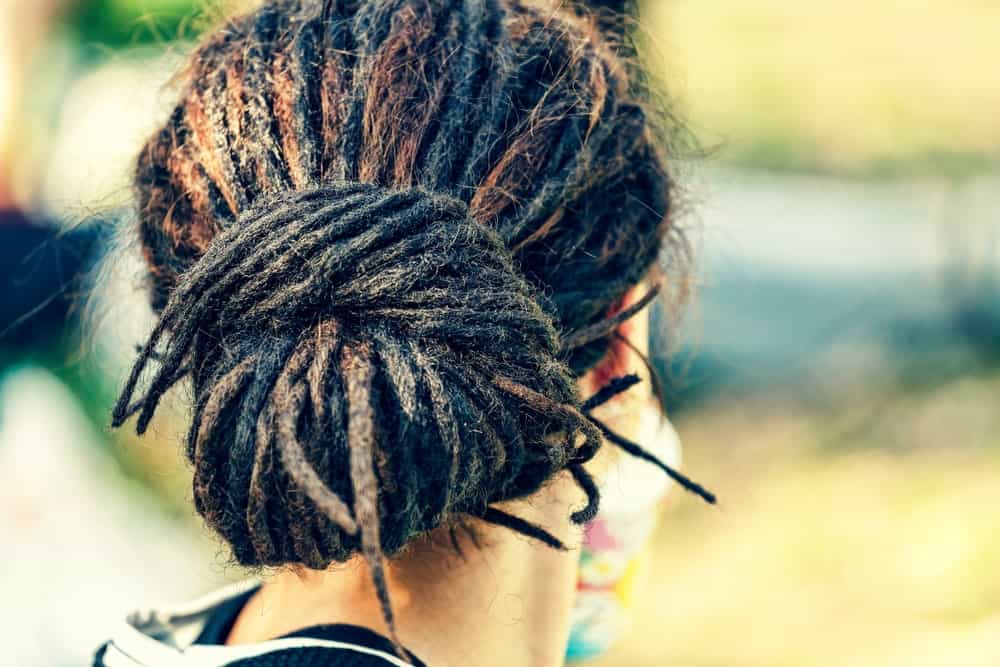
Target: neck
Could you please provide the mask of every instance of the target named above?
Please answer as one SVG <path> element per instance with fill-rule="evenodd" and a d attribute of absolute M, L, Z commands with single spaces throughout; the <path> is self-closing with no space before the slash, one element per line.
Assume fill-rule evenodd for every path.
<path fill-rule="evenodd" d="M 579 532 L 568 520 L 569 509 L 580 503 L 579 492 L 567 475 L 562 475 L 528 501 L 510 502 L 502 509 L 543 526 L 572 548 L 559 552 L 503 528 L 477 524 L 474 536 L 459 529 L 453 535 L 462 553 L 457 553 L 447 530 L 439 530 L 414 543 L 388 563 L 387 575 L 398 635 L 403 645 L 427 664 L 442 667 L 474 664 L 485 667 L 515 664 L 533 667 L 552 667 L 563 664 L 569 629 L 578 559 Z M 359 625 L 388 634 L 366 566 L 360 558 L 322 571 L 285 570 L 269 578 L 240 615 L 228 641 L 234 643 L 260 641 L 314 625 L 340 623 Z"/>

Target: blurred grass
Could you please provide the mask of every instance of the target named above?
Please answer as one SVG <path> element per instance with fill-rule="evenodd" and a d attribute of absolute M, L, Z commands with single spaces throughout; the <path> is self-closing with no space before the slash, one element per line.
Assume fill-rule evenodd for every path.
<path fill-rule="evenodd" d="M 684 416 L 678 423 L 688 457 L 686 470 L 721 494 L 719 508 L 704 507 L 688 497 L 677 499 L 658 535 L 654 568 L 636 603 L 636 625 L 610 656 L 590 663 L 595 667 L 693 666 L 996 665 L 1000 655 L 1000 533 L 997 529 L 1000 488 L 995 477 L 1000 465 L 1000 412 L 996 410 L 1000 376 L 961 379 L 935 388 L 891 394 L 877 390 L 882 421 L 877 428 L 855 428 L 869 423 L 873 396 L 859 390 L 845 405 L 828 406 L 764 397 L 722 402 Z"/>
<path fill-rule="evenodd" d="M 984 0 L 899 0 L 894 2 L 754 0 L 646 0 L 642 20 L 650 45 L 650 63 L 678 99 L 695 132 L 707 146 L 721 145 L 721 158 L 743 166 L 832 172 L 864 176 L 934 173 L 959 176 L 996 165 L 1000 156 L 1000 82 L 994 68 L 1000 57 L 1000 3 Z"/>

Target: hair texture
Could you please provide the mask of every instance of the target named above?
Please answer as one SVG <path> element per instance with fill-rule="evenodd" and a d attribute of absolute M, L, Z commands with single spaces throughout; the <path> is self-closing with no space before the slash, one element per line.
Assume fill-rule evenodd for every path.
<path fill-rule="evenodd" d="M 140 233 L 159 321 L 139 355 L 113 416 L 115 426 L 138 412 L 137 431 L 145 431 L 164 392 L 190 376 L 195 404 L 187 442 L 197 509 L 245 566 L 299 564 L 318 569 L 361 553 L 370 566 L 391 633 L 394 629 L 382 561 L 418 535 L 469 516 L 500 524 L 561 549 L 561 542 L 538 526 L 499 510 L 496 503 L 529 495 L 567 469 L 588 497 L 571 519 L 582 524 L 597 513 L 598 489 L 584 467 L 605 439 L 656 463 L 692 490 L 700 489 L 593 418 L 589 411 L 635 382 L 621 379 L 584 403 L 574 381 L 606 355 L 615 327 L 649 303 L 656 290 L 632 308 L 616 308 L 626 293 L 650 273 L 671 229 L 671 185 L 651 114 L 611 36 L 575 10 L 513 0 L 273 0 L 251 14 L 230 20 L 197 48 L 182 79 L 182 97 L 168 120 L 141 151 L 135 175 Z"/>

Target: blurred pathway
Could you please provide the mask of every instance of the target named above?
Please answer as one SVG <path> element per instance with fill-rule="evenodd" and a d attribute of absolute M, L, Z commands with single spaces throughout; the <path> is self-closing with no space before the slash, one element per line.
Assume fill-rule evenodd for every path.
<path fill-rule="evenodd" d="M 800 383 L 832 365 L 850 382 L 919 359 L 923 363 L 975 367 L 983 355 L 1000 354 L 1000 176 L 991 174 L 959 184 L 932 179 L 885 183 L 719 170 L 708 172 L 698 197 L 695 242 L 698 247 L 703 279 L 682 338 L 697 352 L 688 380 L 705 394 L 724 386 L 754 388 L 779 382 Z"/>

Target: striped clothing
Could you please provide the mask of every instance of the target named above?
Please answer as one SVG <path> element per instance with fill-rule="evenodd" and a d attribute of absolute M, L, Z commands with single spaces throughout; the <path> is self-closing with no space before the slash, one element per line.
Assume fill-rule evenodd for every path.
<path fill-rule="evenodd" d="M 243 606 L 256 590 L 257 583 L 243 582 L 223 589 L 188 604 L 170 609 L 144 611 L 131 614 L 109 641 L 100 648 L 95 656 L 94 667 L 300 667 L 427 667 L 418 660 L 405 661 L 396 654 L 389 640 L 366 628 L 345 624 L 314 626 L 273 640 L 226 647 L 224 641 Z"/>

